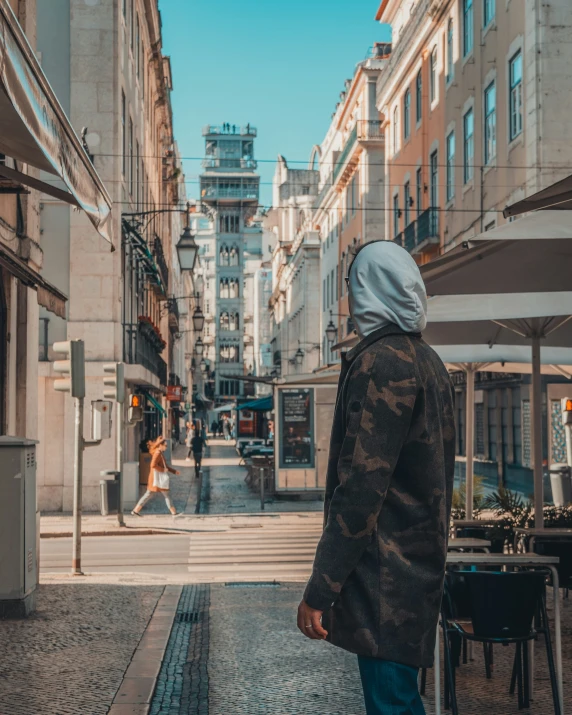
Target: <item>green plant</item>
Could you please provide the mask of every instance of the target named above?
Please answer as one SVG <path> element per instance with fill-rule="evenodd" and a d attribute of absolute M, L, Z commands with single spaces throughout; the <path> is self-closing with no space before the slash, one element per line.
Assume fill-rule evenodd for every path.
<path fill-rule="evenodd" d="M 458 488 L 454 489 L 452 497 L 452 514 L 455 514 L 454 519 L 464 519 L 466 512 L 466 483 L 464 479 Z M 482 510 L 484 501 L 484 495 L 483 478 L 476 475 L 473 479 L 473 513 L 476 518 Z"/>

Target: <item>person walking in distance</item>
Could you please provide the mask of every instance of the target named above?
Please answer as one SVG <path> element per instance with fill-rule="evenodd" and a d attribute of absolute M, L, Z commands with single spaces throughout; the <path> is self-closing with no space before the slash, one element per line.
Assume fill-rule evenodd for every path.
<path fill-rule="evenodd" d="M 207 444 L 206 438 L 199 426 L 201 424 L 197 422 L 197 427 L 191 441 L 191 445 L 189 451 L 189 457 L 192 451 L 194 461 L 195 471 L 195 477 L 199 478 L 204 449 Z"/>
<path fill-rule="evenodd" d="M 224 438 L 226 441 L 230 440 L 230 429 L 231 431 L 230 423 L 229 419 L 225 416 L 223 420 L 223 426 L 222 424 Z"/>
<path fill-rule="evenodd" d="M 141 516 L 140 512 L 146 503 L 156 494 L 162 494 L 165 500 L 167 506 L 172 515 L 177 515 L 176 510 L 170 498 L 170 482 L 169 473 L 178 476 L 180 472 L 167 464 L 164 454 L 167 448 L 167 440 L 160 436 L 157 440 L 148 443 L 149 452 L 152 456 L 149 475 L 147 491 L 141 498 L 131 513 L 133 516 Z"/>
<path fill-rule="evenodd" d="M 343 357 L 331 439 L 325 498 L 325 526 L 315 556 L 312 574 L 298 609 L 298 627 L 307 638 L 322 639 L 357 655 L 367 715 L 423 715 L 425 711 L 417 686 L 418 669 L 432 667 L 437 625 L 444 579 L 455 460 L 455 430 L 452 385 L 440 357 L 422 340 L 421 332 L 426 324 L 426 292 L 419 270 L 410 254 L 392 241 L 378 241 L 365 244 L 357 253 L 348 274 L 350 314 L 361 341 Z"/>
<path fill-rule="evenodd" d="M 214 438 L 216 439 L 218 431 L 218 422 L 217 420 L 213 420 L 211 424 L 211 432 Z"/>

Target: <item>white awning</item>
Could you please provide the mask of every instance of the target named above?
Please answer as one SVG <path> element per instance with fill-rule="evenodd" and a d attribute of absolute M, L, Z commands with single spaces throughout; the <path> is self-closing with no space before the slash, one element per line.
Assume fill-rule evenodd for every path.
<path fill-rule="evenodd" d="M 111 199 L 48 82 L 15 16 L 6 0 L 0 0 L 0 152 L 16 160 L 46 172 L 63 181 L 67 190 L 52 185 L 30 176 L 18 168 L 12 169 L 0 164 L 0 176 L 22 183 L 83 209 L 97 230 L 106 240 L 110 241 L 107 225 L 111 210 Z"/>

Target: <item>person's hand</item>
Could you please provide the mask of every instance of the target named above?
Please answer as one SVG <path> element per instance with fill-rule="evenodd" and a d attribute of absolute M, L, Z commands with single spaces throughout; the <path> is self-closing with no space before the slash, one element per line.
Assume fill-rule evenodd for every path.
<path fill-rule="evenodd" d="M 178 476 L 180 475 L 180 471 L 176 470 L 175 470 L 174 474 Z"/>
<path fill-rule="evenodd" d="M 321 623 L 321 619 L 323 611 L 314 609 L 309 606 L 302 600 L 298 607 L 297 624 L 300 631 L 308 638 L 321 640 L 325 639 L 328 633 L 323 627 Z"/>

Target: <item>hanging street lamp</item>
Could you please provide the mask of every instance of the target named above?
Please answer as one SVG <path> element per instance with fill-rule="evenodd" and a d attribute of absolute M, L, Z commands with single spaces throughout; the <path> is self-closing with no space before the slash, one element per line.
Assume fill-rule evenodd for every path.
<path fill-rule="evenodd" d="M 325 331 L 326 337 L 330 345 L 334 344 L 337 334 L 337 329 L 333 321 L 330 317 L 330 321 Z"/>
<path fill-rule="evenodd" d="M 194 310 L 192 317 L 193 327 L 195 331 L 200 333 L 204 329 L 205 317 L 202 310 L 200 306 Z"/>
<path fill-rule="evenodd" d="M 201 360 L 199 364 L 201 372 L 204 376 L 208 371 L 208 365 L 205 359 L 201 359 Z"/>
<path fill-rule="evenodd" d="M 181 271 L 193 271 L 196 263 L 199 248 L 191 231 L 190 224 L 190 204 L 187 204 L 187 224 L 176 246 L 180 267 Z"/>
<path fill-rule="evenodd" d="M 295 357 L 295 363 L 297 366 L 301 366 L 303 362 L 304 356 L 304 351 L 299 347 L 295 354 L 294 359 Z"/>
<path fill-rule="evenodd" d="M 200 357 L 203 355 L 204 349 L 204 344 L 200 336 L 199 337 L 195 344 L 195 351 L 196 355 Z"/>

